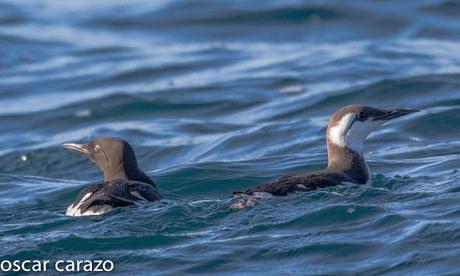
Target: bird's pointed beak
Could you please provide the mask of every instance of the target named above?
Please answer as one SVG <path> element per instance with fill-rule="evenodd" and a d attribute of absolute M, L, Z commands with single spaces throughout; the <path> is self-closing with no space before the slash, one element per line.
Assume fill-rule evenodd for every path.
<path fill-rule="evenodd" d="M 387 121 L 407 115 L 415 113 L 420 111 L 421 110 L 413 109 L 392 109 L 390 110 L 384 110 L 382 114 L 373 118 L 373 121 Z"/>
<path fill-rule="evenodd" d="M 80 153 L 85 155 L 89 155 L 90 153 L 88 149 L 88 145 L 86 144 L 80 144 L 70 143 L 66 143 L 62 145 L 62 146 L 66 149 Z"/>

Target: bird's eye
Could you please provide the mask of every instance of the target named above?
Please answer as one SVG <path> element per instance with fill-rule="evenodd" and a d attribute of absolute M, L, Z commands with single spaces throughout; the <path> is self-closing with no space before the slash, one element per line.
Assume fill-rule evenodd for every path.
<path fill-rule="evenodd" d="M 94 151 L 97 152 L 101 149 L 100 145 L 96 144 L 94 148 Z"/>
<path fill-rule="evenodd" d="M 368 118 L 368 114 L 365 112 L 363 111 L 358 114 L 358 119 L 362 120 L 366 120 Z"/>

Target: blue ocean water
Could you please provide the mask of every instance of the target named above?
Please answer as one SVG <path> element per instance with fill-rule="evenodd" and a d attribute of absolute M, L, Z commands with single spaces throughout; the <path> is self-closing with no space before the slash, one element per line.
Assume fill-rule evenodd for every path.
<path fill-rule="evenodd" d="M 0 1 L 0 260 L 51 259 L 111 259 L 115 264 L 114 274 L 266 274 L 459 275 L 460 253 L 460 2 L 455 0 L 389 1 L 279 1 L 201 0 L 179 1 L 112 0 L 90 1 L 11 1 Z M 262 201 L 254 207 L 238 210 L 228 209 L 232 191 L 250 188 L 285 174 L 323 168 L 327 161 L 324 139 L 328 116 L 340 106 L 361 102 L 378 107 L 419 107 L 423 112 L 391 123 L 370 136 L 365 146 L 373 177 L 372 185 L 337 187 Z M 157 183 L 166 199 L 146 206 L 134 206 L 97 217 L 70 218 L 64 215 L 66 208 L 84 186 L 101 179 L 101 172 L 87 160 L 64 151 L 60 145 L 66 142 L 83 142 L 99 136 L 116 136 L 130 141 L 137 153 L 140 165 Z"/>

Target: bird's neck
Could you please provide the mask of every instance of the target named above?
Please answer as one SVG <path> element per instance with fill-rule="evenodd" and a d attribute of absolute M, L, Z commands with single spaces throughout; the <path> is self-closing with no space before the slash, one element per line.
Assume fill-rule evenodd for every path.
<path fill-rule="evenodd" d="M 131 178 L 124 170 L 120 169 L 115 169 L 111 168 L 110 170 L 103 170 L 104 176 L 104 181 L 107 182 L 117 180 L 132 180 L 129 178 Z"/>
<path fill-rule="evenodd" d="M 151 178 L 145 174 L 142 170 L 138 169 L 134 170 L 135 169 L 126 170 L 125 168 L 121 167 L 116 169 L 112 169 L 109 171 L 104 171 L 104 181 L 107 182 L 115 180 L 124 180 L 137 181 L 150 184 L 156 187 L 156 186 Z"/>
<path fill-rule="evenodd" d="M 344 173 L 351 178 L 356 181 L 357 184 L 364 184 L 368 181 L 370 177 L 370 173 L 368 165 L 362 152 L 356 150 L 345 146 L 345 147 L 337 145 L 328 140 L 327 142 L 328 158 L 328 166 L 327 170 L 336 172 L 340 172 Z"/>

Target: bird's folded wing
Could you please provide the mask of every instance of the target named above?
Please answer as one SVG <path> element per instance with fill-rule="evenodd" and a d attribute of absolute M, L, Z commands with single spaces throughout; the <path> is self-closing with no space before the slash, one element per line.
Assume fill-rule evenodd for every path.
<path fill-rule="evenodd" d="M 262 192 L 269 193 L 276 196 L 284 196 L 291 192 L 300 191 L 311 191 L 322 187 L 335 186 L 340 184 L 340 181 L 333 177 L 328 177 L 321 174 L 311 174 L 307 175 L 301 174 L 292 175 L 286 176 L 274 181 L 257 187 L 249 190 L 244 193 L 249 194 L 253 194 L 258 192 Z"/>

